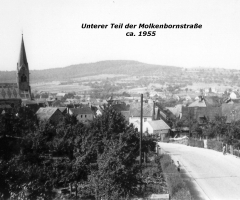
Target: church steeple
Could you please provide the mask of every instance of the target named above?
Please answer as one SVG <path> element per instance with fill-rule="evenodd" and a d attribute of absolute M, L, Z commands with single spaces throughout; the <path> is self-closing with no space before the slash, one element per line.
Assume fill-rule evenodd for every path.
<path fill-rule="evenodd" d="M 19 59 L 17 65 L 17 82 L 19 90 L 24 91 L 29 93 L 31 91 L 30 86 L 30 76 L 26 54 L 24 42 L 23 37 L 22 35 L 22 38 L 20 50 Z"/>
<path fill-rule="evenodd" d="M 18 65 L 18 71 L 22 66 L 26 66 L 24 67 L 28 68 L 28 64 L 26 54 L 24 42 L 23 38 L 23 34 L 22 36 L 22 40 L 20 49 L 20 53 L 18 62 L 17 67 Z"/>

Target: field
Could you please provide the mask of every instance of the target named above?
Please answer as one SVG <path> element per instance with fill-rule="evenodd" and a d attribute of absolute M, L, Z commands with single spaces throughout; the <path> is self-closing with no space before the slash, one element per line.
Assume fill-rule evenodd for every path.
<path fill-rule="evenodd" d="M 92 90 L 91 89 L 89 86 L 85 86 L 76 84 L 62 85 L 60 85 L 60 82 L 49 82 L 47 83 L 39 83 L 33 84 L 31 85 L 32 91 L 36 91 L 41 92 L 39 91 L 48 92 L 71 92 L 75 91 L 76 93 L 80 91 Z"/>

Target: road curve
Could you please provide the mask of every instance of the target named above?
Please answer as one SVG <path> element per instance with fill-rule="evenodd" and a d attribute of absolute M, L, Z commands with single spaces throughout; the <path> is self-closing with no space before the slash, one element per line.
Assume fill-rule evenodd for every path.
<path fill-rule="evenodd" d="M 165 143 L 159 142 L 162 151 L 171 155 L 172 159 L 176 162 L 179 161 L 181 166 L 181 175 L 186 181 L 195 200 L 199 199 L 216 200 L 240 200 L 240 159 L 232 155 L 224 155 L 220 152 L 212 150 L 194 147 L 187 146 L 180 144 Z"/>

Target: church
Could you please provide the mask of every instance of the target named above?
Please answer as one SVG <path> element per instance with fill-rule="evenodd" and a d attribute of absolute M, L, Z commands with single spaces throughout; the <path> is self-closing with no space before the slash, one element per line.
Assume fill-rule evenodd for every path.
<path fill-rule="evenodd" d="M 30 79 L 29 67 L 28 64 L 23 37 L 22 35 L 22 39 L 20 49 L 20 53 L 17 65 L 16 78 L 16 83 L 0 83 L 0 109 L 9 108 L 16 108 L 21 106 L 22 100 L 32 100 L 31 94 Z"/>

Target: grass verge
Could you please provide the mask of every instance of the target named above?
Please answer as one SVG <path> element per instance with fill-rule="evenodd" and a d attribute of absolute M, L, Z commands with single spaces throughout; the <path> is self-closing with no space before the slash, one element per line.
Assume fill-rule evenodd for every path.
<path fill-rule="evenodd" d="M 156 158 L 156 163 L 157 163 L 162 166 L 161 167 L 167 183 L 169 191 L 169 195 L 170 195 L 172 200 L 192 200 L 189 190 L 184 182 L 181 177 L 177 169 L 170 156 L 166 154 L 164 154 Z"/>

